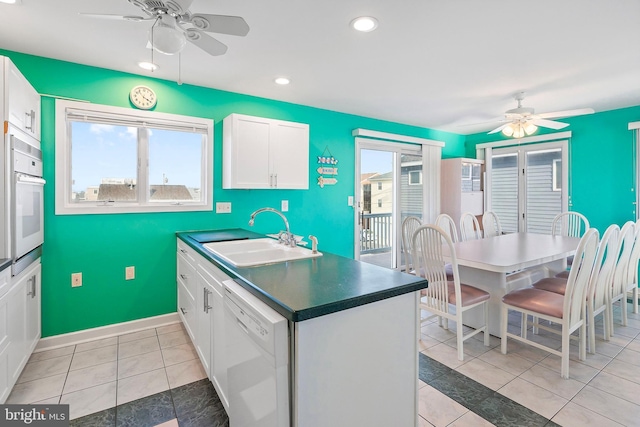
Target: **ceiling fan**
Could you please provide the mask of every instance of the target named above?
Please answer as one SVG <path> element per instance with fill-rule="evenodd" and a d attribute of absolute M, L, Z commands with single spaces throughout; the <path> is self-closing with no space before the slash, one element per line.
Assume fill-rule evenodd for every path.
<path fill-rule="evenodd" d="M 533 108 L 529 107 L 522 107 L 525 92 L 517 92 L 514 97 L 517 102 L 518 106 L 505 112 L 505 118 L 501 121 L 506 122 L 487 133 L 492 134 L 502 131 L 503 134 L 510 137 L 520 138 L 524 136 L 533 134 L 539 127 L 543 127 L 558 130 L 564 128 L 570 124 L 548 119 L 562 118 L 595 113 L 592 108 L 587 108 L 559 111 L 546 113 L 536 114 Z"/>
<path fill-rule="evenodd" d="M 213 56 L 222 55 L 227 51 L 227 46 L 206 33 L 207 32 L 240 36 L 245 36 L 249 31 L 249 27 L 243 17 L 197 13 L 190 12 L 189 8 L 194 0 L 127 0 L 132 4 L 140 8 L 145 16 L 102 14 L 80 14 L 86 16 L 139 22 L 144 21 L 155 21 L 149 32 L 149 42 L 151 47 L 161 53 L 169 55 L 179 53 L 184 47 L 187 40 Z"/>

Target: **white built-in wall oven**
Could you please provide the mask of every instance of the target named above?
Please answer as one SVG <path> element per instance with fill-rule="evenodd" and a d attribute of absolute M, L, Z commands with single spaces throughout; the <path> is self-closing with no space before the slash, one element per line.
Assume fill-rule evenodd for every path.
<path fill-rule="evenodd" d="M 9 138 L 10 148 L 9 176 L 8 177 L 10 193 L 8 215 L 10 230 L 10 253 L 13 261 L 12 268 L 12 275 L 17 275 L 41 255 L 41 246 L 44 241 L 44 228 L 43 197 L 45 180 L 43 179 L 42 158 L 42 153 L 40 149 L 40 142 L 13 133 Z"/>

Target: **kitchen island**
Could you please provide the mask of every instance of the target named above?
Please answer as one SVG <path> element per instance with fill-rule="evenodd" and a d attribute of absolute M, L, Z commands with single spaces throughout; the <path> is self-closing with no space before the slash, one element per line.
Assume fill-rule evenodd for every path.
<path fill-rule="evenodd" d="M 428 286 L 424 279 L 327 253 L 320 257 L 244 268 L 235 267 L 212 254 L 203 245 L 208 242 L 260 238 L 265 236 L 241 229 L 178 233 L 179 273 L 181 244 L 196 252 L 202 263 L 207 263 L 223 276 L 229 277 L 289 321 L 289 381 L 290 425 L 299 427 L 314 426 L 387 426 L 392 425 L 417 426 L 418 398 L 418 291 Z M 224 384 L 213 385 L 224 393 Z M 217 342 L 213 339 L 213 355 Z"/>

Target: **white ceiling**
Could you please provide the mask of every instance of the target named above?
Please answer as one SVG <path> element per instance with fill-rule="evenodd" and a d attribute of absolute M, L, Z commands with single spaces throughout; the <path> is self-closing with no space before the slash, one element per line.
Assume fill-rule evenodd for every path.
<path fill-rule="evenodd" d="M 195 0 L 189 10 L 196 12 L 243 16 L 251 28 L 247 37 L 213 35 L 230 48 L 224 56 L 212 57 L 189 43 L 182 54 L 182 80 L 186 83 L 463 134 L 492 129 L 494 122 L 479 126 L 462 126 L 501 118 L 506 109 L 515 108 L 514 92 L 527 91 L 523 105 L 544 112 L 589 107 L 601 111 L 640 105 L 640 0 L 321 0 Z M 138 74 L 150 74 L 137 67 L 137 61 L 151 60 L 151 50 L 144 48 L 152 22 L 129 22 L 82 17 L 78 12 L 132 15 L 141 15 L 140 10 L 125 0 L 19 0 L 19 5 L 0 4 L 0 48 Z M 169 80 L 178 80 L 178 57 L 154 54 L 161 68 L 152 75 Z M 358 34 L 348 26 L 353 17 L 372 15 L 380 21 L 377 31 Z M 289 76 L 291 84 L 284 87 L 273 84 L 276 76 Z"/>

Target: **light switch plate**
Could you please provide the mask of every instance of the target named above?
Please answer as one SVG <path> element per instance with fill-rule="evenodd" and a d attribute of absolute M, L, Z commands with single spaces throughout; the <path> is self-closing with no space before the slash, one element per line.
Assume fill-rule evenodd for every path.
<path fill-rule="evenodd" d="M 131 280 L 135 279 L 135 268 L 134 266 L 130 266 L 125 268 L 125 280 Z"/>
<path fill-rule="evenodd" d="M 354 206 L 354 196 L 348 196 L 348 206 Z"/>
<path fill-rule="evenodd" d="M 82 273 L 72 273 L 71 278 L 71 286 L 74 287 L 81 287 L 82 285 Z"/>
<path fill-rule="evenodd" d="M 281 203 L 281 211 L 283 212 L 287 212 L 289 207 L 288 202 L 288 200 L 282 200 Z"/>
<path fill-rule="evenodd" d="M 231 202 L 217 202 L 216 205 L 216 213 L 231 213 Z"/>

